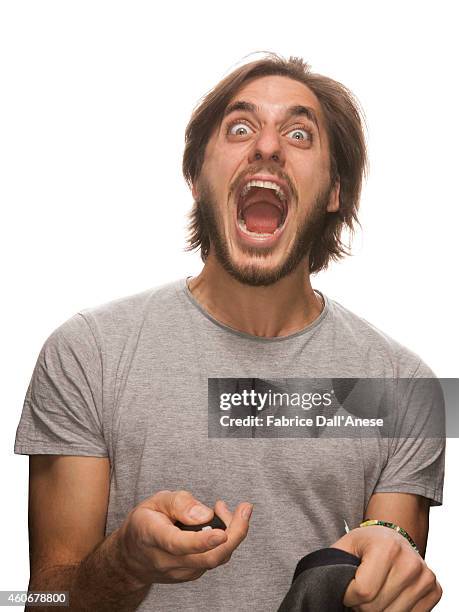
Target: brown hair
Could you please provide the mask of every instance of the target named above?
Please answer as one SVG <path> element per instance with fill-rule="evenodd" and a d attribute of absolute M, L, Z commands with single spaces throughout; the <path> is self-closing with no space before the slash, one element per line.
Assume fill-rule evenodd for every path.
<path fill-rule="evenodd" d="M 242 86 L 255 79 L 265 76 L 284 76 L 303 83 L 317 96 L 323 110 L 330 147 L 330 184 L 340 181 L 339 211 L 327 213 L 323 233 L 315 239 L 309 254 L 309 271 L 314 273 L 327 267 L 331 259 L 336 260 L 350 254 L 349 249 L 341 240 L 341 232 L 346 225 L 352 237 L 355 223 L 359 224 L 357 213 L 359 204 L 363 176 L 366 176 L 368 164 L 364 130 L 364 115 L 357 100 L 350 90 L 335 80 L 312 72 L 310 67 L 302 58 L 294 57 L 287 59 L 273 53 L 269 53 L 262 59 L 250 62 L 234 70 L 205 95 L 193 112 L 185 132 L 185 145 L 182 169 L 187 184 L 191 186 L 199 176 L 204 160 L 205 149 L 212 133 L 221 120 L 228 103 Z M 206 260 L 210 245 L 210 237 L 206 234 L 199 207 L 195 201 L 190 215 L 188 244 L 185 250 L 190 251 L 200 247 L 202 261 Z"/>

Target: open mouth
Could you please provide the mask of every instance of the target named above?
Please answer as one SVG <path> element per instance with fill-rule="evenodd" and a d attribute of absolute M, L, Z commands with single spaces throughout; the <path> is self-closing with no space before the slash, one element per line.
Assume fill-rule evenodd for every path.
<path fill-rule="evenodd" d="M 274 181 L 258 179 L 251 179 L 240 190 L 237 206 L 237 225 L 241 232 L 246 236 L 257 239 L 272 238 L 280 233 L 284 227 L 288 213 L 288 192 L 286 188 Z"/>

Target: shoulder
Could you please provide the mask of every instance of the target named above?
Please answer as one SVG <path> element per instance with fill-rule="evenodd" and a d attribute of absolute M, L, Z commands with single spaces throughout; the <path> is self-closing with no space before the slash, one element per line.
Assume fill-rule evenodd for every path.
<path fill-rule="evenodd" d="M 392 337 L 392 336 L 361 316 L 353 312 L 334 299 L 327 298 L 329 304 L 331 319 L 337 338 L 338 349 L 344 352 L 350 359 L 354 359 L 369 371 L 370 376 L 389 376 L 398 378 L 405 377 L 435 377 L 434 373 L 418 354 Z"/>
<path fill-rule="evenodd" d="M 101 350 L 109 343 L 123 345 L 127 338 L 139 333 L 146 321 L 156 323 L 161 316 L 174 310 L 178 301 L 178 290 L 183 280 L 176 280 L 146 290 L 111 300 L 89 307 L 82 308 L 72 316 L 59 325 L 49 336 L 48 341 L 55 341 L 61 339 L 74 346 L 91 345 Z"/>

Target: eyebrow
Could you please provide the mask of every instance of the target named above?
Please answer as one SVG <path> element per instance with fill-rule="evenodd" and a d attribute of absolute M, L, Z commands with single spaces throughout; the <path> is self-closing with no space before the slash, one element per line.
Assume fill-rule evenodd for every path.
<path fill-rule="evenodd" d="M 316 114 L 313 108 L 302 105 L 295 105 L 288 108 L 286 112 L 286 118 L 289 119 L 298 116 L 305 116 L 313 123 L 314 123 L 318 131 L 320 131 Z M 246 111 L 255 114 L 261 109 L 252 103 L 240 100 L 229 105 L 225 110 L 223 116 L 225 117 L 230 114 L 237 111 Z"/>

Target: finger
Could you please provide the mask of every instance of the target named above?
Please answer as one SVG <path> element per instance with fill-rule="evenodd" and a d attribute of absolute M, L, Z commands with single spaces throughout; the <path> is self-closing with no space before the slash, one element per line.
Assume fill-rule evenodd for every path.
<path fill-rule="evenodd" d="M 379 547 L 368 548 L 362 558 L 361 564 L 358 567 L 354 578 L 349 585 L 345 593 L 343 602 L 345 606 L 351 607 L 367 603 L 374 602 L 381 592 L 398 557 L 402 548 L 398 540 L 389 540 L 383 556 Z"/>
<path fill-rule="evenodd" d="M 180 521 L 186 524 L 196 524 L 208 522 L 212 519 L 214 513 L 212 509 L 198 501 L 190 492 L 182 490 L 178 491 L 169 491 L 165 490 L 157 493 L 143 502 L 142 504 L 166 515 L 173 521 Z"/>
<path fill-rule="evenodd" d="M 201 553 L 211 550 L 227 540 L 227 536 L 225 531 L 216 529 L 193 532 L 191 531 L 183 531 L 174 525 L 168 517 L 164 514 L 146 507 L 139 508 L 136 511 L 138 524 L 137 529 L 143 543 L 147 546 L 156 547 L 172 555 L 181 555 Z"/>
<path fill-rule="evenodd" d="M 430 612 L 437 604 L 440 600 L 442 596 L 442 590 L 439 584 L 437 582 L 436 587 L 434 591 L 430 593 L 416 604 L 412 610 L 412 612 Z"/>
<path fill-rule="evenodd" d="M 154 565 L 154 575 L 153 582 L 162 583 L 180 582 L 183 581 L 193 580 L 201 576 L 207 570 L 194 567 L 185 567 L 181 561 L 184 557 L 182 556 L 175 556 L 165 552 L 158 548 L 152 550 L 152 561 Z"/>
<path fill-rule="evenodd" d="M 419 591 L 424 588 L 424 584 L 421 580 L 423 572 L 424 563 L 421 557 L 415 552 L 412 559 L 404 557 L 399 557 L 392 568 L 383 586 L 377 596 L 370 600 L 372 609 L 385 610 L 411 610 L 414 603 L 422 596 Z"/>
<path fill-rule="evenodd" d="M 228 526 L 226 531 L 227 541 L 217 546 L 211 551 L 198 555 L 186 555 L 181 558 L 184 567 L 195 568 L 212 569 L 229 561 L 233 552 L 245 538 L 247 534 L 251 512 L 253 508 L 252 504 L 243 503 L 238 505 L 232 516 L 231 522 Z M 220 530 L 210 530 L 214 533 Z"/>
<path fill-rule="evenodd" d="M 438 603 L 439 599 L 441 598 L 442 592 L 441 588 L 436 579 L 435 575 L 428 567 L 416 583 L 403 591 L 390 605 L 384 608 L 385 612 L 396 612 L 400 610 L 415 610 L 418 612 L 425 612 Z M 429 602 L 431 602 L 430 608 L 425 605 Z"/>
<path fill-rule="evenodd" d="M 215 505 L 215 514 L 220 517 L 227 527 L 229 526 L 231 522 L 233 517 L 233 513 L 229 509 L 225 502 L 222 500 L 218 500 Z"/>
<path fill-rule="evenodd" d="M 172 570 L 158 580 L 158 583 L 179 583 L 197 580 L 199 578 L 205 573 L 205 570 L 198 570 L 194 571 L 187 569 L 183 569 L 181 568 Z"/>
<path fill-rule="evenodd" d="M 228 525 L 226 532 L 227 536 L 227 541 L 220 545 L 217 552 L 221 552 L 223 556 L 233 552 L 247 536 L 251 514 L 253 509 L 253 505 L 245 502 L 238 505 L 235 510 Z"/>

